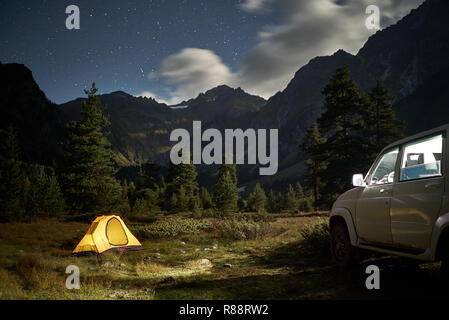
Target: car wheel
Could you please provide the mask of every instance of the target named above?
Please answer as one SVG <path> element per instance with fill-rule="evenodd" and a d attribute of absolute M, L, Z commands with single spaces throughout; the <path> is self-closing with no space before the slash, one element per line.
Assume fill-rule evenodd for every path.
<path fill-rule="evenodd" d="M 449 255 L 446 253 L 448 252 L 444 252 L 441 257 L 441 275 L 443 283 L 448 284 L 449 282 Z M 446 251 L 445 249 L 444 251 Z"/>
<path fill-rule="evenodd" d="M 350 242 L 350 238 L 346 226 L 340 223 L 336 223 L 333 227 L 331 231 L 331 250 L 333 259 L 336 264 L 340 266 L 348 266 L 354 263 L 355 259 L 354 258 L 354 249 Z"/>

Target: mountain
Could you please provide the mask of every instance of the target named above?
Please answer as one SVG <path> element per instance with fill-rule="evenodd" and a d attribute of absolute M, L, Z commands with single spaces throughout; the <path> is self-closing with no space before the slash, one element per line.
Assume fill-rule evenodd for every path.
<path fill-rule="evenodd" d="M 5 129 L 11 125 L 17 130 L 21 156 L 22 160 L 48 165 L 52 165 L 60 160 L 62 155 L 59 143 L 65 134 L 64 125 L 65 120 L 63 112 L 59 109 L 57 105 L 49 101 L 34 80 L 32 73 L 28 68 L 21 64 L 12 63 L 3 65 L 0 61 L 0 129 Z"/>
<path fill-rule="evenodd" d="M 298 70 L 286 89 L 271 97 L 255 118 L 249 121 L 253 126 L 278 128 L 282 136 L 281 154 L 286 155 L 295 151 L 302 140 L 306 130 L 316 119 L 320 115 L 323 102 L 321 91 L 337 68 L 346 66 L 351 71 L 351 76 L 358 85 L 361 91 L 367 91 L 378 80 L 382 80 L 398 101 L 413 93 L 443 69 L 449 67 L 449 29 L 447 25 L 446 18 L 441 12 L 449 12 L 449 0 L 428 0 L 397 23 L 371 36 L 363 47 L 355 56 L 340 50 L 331 56 L 314 58 L 309 63 Z M 405 120 L 413 120 L 403 112 L 399 112 Z M 433 126 L 435 121 L 428 121 L 428 126 Z M 421 109 L 423 105 L 417 105 L 413 108 Z"/>
<path fill-rule="evenodd" d="M 180 108 L 180 106 L 184 106 L 182 113 L 196 119 L 200 116 L 203 121 L 212 122 L 218 119 L 222 122 L 226 119 L 230 120 L 242 116 L 243 114 L 257 112 L 266 102 L 266 100 L 258 96 L 248 94 L 240 88 L 235 89 L 225 85 L 221 85 L 198 95 L 195 99 L 191 99 L 183 102 L 175 106 L 170 106 L 173 108 Z"/>
<path fill-rule="evenodd" d="M 362 93 L 368 91 L 380 79 L 395 97 L 394 106 L 400 118 L 408 123 L 406 130 L 408 135 L 449 122 L 449 113 L 447 109 L 449 102 L 449 81 L 447 76 L 449 69 L 449 30 L 444 12 L 449 12 L 449 0 L 428 0 L 394 25 L 372 35 L 355 56 L 340 50 L 331 56 L 313 58 L 307 65 L 300 68 L 286 88 L 269 99 L 266 105 L 253 117 L 241 120 L 240 124 L 261 128 L 279 128 L 280 172 L 274 177 L 254 177 L 255 180 L 268 184 L 275 184 L 277 180 L 288 177 L 292 181 L 303 177 L 305 166 L 301 163 L 305 156 L 299 153 L 299 146 L 307 129 L 320 115 L 324 99 L 321 91 L 337 68 L 347 67 Z"/>
<path fill-rule="evenodd" d="M 169 106 L 162 104 L 151 98 L 135 97 L 121 91 L 100 95 L 101 102 L 106 106 L 105 113 L 109 115 L 111 123 L 109 139 L 115 152 L 117 163 L 122 166 L 141 164 L 150 161 L 165 163 L 168 161 L 168 154 L 171 144 L 169 140 L 170 133 L 173 129 L 182 128 L 191 131 L 193 120 L 201 120 L 203 127 L 221 128 L 225 123 L 231 123 L 237 118 L 246 113 L 255 113 L 267 102 L 262 98 L 248 94 L 239 88 L 235 89 L 223 85 L 199 94 L 196 98 L 185 101 L 177 105 Z M 72 119 L 78 119 L 84 97 L 60 105 L 60 109 Z"/>
<path fill-rule="evenodd" d="M 444 124 L 449 122 L 449 115 L 448 111 L 449 97 L 448 93 L 449 81 L 447 76 L 449 69 L 449 30 L 445 13 L 449 11 L 449 1 L 443 0 L 427 0 L 418 8 L 414 10 L 395 25 L 371 37 L 357 55 L 363 62 L 367 71 L 375 77 L 384 81 L 387 86 L 396 98 L 394 106 L 400 118 L 408 123 L 407 134 L 411 134 Z"/>
<path fill-rule="evenodd" d="M 224 85 L 211 89 L 177 105 L 168 106 L 150 98 L 136 97 L 121 91 L 100 95 L 101 102 L 107 105 L 106 112 L 111 118 L 110 136 L 117 163 L 122 166 L 136 165 L 148 161 L 167 163 L 170 146 L 169 135 L 175 127 L 191 130 L 192 120 L 202 120 L 202 128 L 279 128 L 279 171 L 275 176 L 259 177 L 256 166 L 239 166 L 238 172 L 241 183 L 250 185 L 258 181 L 266 186 L 276 189 L 285 188 L 286 183 L 302 180 L 305 172 L 304 156 L 299 149 L 304 133 L 322 112 L 323 97 L 321 91 L 337 68 L 347 66 L 361 91 L 367 92 L 378 80 L 382 80 L 395 97 L 394 106 L 400 119 L 408 121 L 407 134 L 417 132 L 449 122 L 449 80 L 447 76 L 449 69 L 449 33 L 445 13 L 449 11 L 449 0 L 428 0 L 418 8 L 413 10 L 399 22 L 372 35 L 356 55 L 340 50 L 330 56 L 316 57 L 299 69 L 285 89 L 266 100 L 249 94 L 238 88 L 234 89 Z M 0 65 L 0 105 L 2 113 L 1 127 L 13 123 L 19 130 L 21 143 L 26 157 L 44 162 L 49 160 L 58 149 L 54 138 L 63 135 L 61 128 L 64 121 L 78 118 L 83 98 L 77 99 L 58 106 L 50 102 L 34 81 L 30 70 L 20 64 Z M 211 177 L 216 173 L 215 168 L 198 168 Z"/>

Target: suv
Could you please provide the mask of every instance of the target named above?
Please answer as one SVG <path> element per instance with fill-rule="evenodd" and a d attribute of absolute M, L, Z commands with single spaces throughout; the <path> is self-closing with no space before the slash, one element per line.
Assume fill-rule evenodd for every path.
<path fill-rule="evenodd" d="M 447 133 L 449 129 L 449 124 L 401 140 L 389 145 L 381 152 L 365 177 L 361 173 L 353 176 L 354 188 L 341 195 L 334 203 L 330 214 L 331 247 L 333 258 L 338 265 L 344 266 L 354 262 L 356 250 L 358 248 L 417 259 L 425 261 L 442 261 L 443 271 L 449 270 L 449 199 L 448 146 Z"/>

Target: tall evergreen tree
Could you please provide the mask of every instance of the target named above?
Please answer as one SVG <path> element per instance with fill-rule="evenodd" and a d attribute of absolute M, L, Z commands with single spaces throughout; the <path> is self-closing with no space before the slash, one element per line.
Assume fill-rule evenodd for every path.
<path fill-rule="evenodd" d="M 394 98 L 379 80 L 376 84 L 365 97 L 368 100 L 366 104 L 368 106 L 362 110 L 362 114 L 364 122 L 364 136 L 366 139 L 366 152 L 367 158 L 365 163 L 367 167 L 373 162 L 377 155 L 385 146 L 403 137 L 403 131 L 405 126 L 404 122 L 397 119 L 392 104 Z"/>
<path fill-rule="evenodd" d="M 18 220 L 24 217 L 24 206 L 26 178 L 22 170 L 22 166 L 19 157 L 19 148 L 17 142 L 17 135 L 15 130 L 11 126 L 8 129 L 0 131 L 1 140 L 0 145 L 0 220 L 6 221 L 11 220 Z"/>
<path fill-rule="evenodd" d="M 103 107 L 100 102 L 99 98 L 96 94 L 98 90 L 93 82 L 91 89 L 85 91 L 88 97 L 83 103 L 81 113 L 81 120 L 77 122 L 73 121 L 68 124 L 69 137 L 68 141 L 65 145 L 66 167 L 63 177 L 64 185 L 63 183 L 64 190 L 68 204 L 72 209 L 76 209 L 85 212 L 90 211 L 95 212 L 114 209 L 120 201 L 121 195 L 121 186 L 114 176 L 116 172 L 112 162 L 112 152 L 110 148 L 110 144 L 103 130 L 110 124 L 108 118 L 103 115 Z"/>
<path fill-rule="evenodd" d="M 197 175 L 196 166 L 191 162 L 187 164 L 181 163 L 177 165 L 170 163 L 169 170 L 168 178 L 169 180 L 167 185 L 166 194 L 166 199 L 168 202 L 168 210 L 172 210 L 176 207 L 175 211 L 183 210 L 187 210 L 188 204 L 190 201 L 196 194 L 198 190 L 198 184 L 196 180 Z M 174 200 L 176 198 L 177 204 L 174 208 Z M 175 193 L 176 197 L 172 197 Z"/>
<path fill-rule="evenodd" d="M 220 168 L 219 174 L 219 178 L 226 173 L 228 173 L 231 179 L 233 184 L 237 187 L 238 181 L 237 177 L 237 173 L 236 164 L 229 164 L 223 163 Z"/>
<path fill-rule="evenodd" d="M 280 211 L 280 205 L 278 197 L 274 194 L 273 190 L 271 189 L 268 196 L 267 201 L 267 211 L 271 213 L 279 213 Z"/>
<path fill-rule="evenodd" d="M 300 182 L 298 181 L 296 184 L 296 191 L 295 189 L 298 200 L 299 199 L 300 199 L 304 198 L 305 194 L 304 195 L 304 190 Z"/>
<path fill-rule="evenodd" d="M 309 186 L 312 188 L 315 207 L 319 206 L 321 190 L 324 186 L 323 179 L 323 175 L 328 163 L 328 156 L 325 144 L 326 140 L 319 132 L 317 124 L 315 122 L 307 131 L 302 143 L 301 148 L 309 157 L 307 161 Z"/>
<path fill-rule="evenodd" d="M 202 187 L 201 190 L 200 197 L 201 201 L 201 205 L 204 209 L 208 209 L 213 207 L 213 201 L 211 196 L 208 190 L 204 187 Z"/>
<path fill-rule="evenodd" d="M 299 207 L 299 202 L 294 189 L 292 185 L 290 184 L 288 187 L 288 188 L 285 199 L 285 209 L 289 211 L 290 212 L 294 212 L 298 211 Z"/>
<path fill-rule="evenodd" d="M 29 165 L 27 171 L 27 181 L 28 186 L 26 194 L 26 202 L 25 200 L 27 216 L 32 217 L 51 217 L 61 213 L 65 206 L 65 204 L 59 184 L 53 169 L 37 165 Z"/>
<path fill-rule="evenodd" d="M 160 174 L 160 166 L 154 163 L 147 163 L 145 164 L 144 164 L 140 171 L 139 175 L 136 179 L 136 188 L 138 189 L 142 189 L 147 188 L 155 190 L 158 186 L 158 182 Z"/>
<path fill-rule="evenodd" d="M 326 183 L 324 187 L 326 199 L 329 204 L 341 193 L 350 188 L 351 177 L 354 172 L 360 172 L 364 167 L 363 142 L 363 135 L 362 131 L 363 127 L 361 112 L 366 107 L 366 100 L 360 95 L 356 84 L 350 77 L 348 68 L 339 68 L 334 74 L 322 92 L 325 96 L 325 102 L 323 108 L 323 113 L 318 121 L 321 134 L 326 138 L 325 148 L 329 158 L 328 164 L 322 176 Z M 351 163 L 350 167 L 347 163 Z"/>
<path fill-rule="evenodd" d="M 237 203 L 238 201 L 237 179 L 235 173 L 235 165 L 231 165 L 223 164 L 220 169 L 218 180 L 214 188 L 213 196 L 214 206 L 218 213 L 224 216 L 236 212 L 238 207 Z"/>
<path fill-rule="evenodd" d="M 259 183 L 257 183 L 248 198 L 248 206 L 250 210 L 255 211 L 259 213 L 265 213 L 266 211 L 267 199 L 265 192 Z"/>

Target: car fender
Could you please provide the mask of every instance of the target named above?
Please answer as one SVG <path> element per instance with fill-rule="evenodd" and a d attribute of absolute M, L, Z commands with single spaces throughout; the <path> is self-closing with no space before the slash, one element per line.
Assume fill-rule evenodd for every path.
<path fill-rule="evenodd" d="M 448 227 L 449 227 L 449 212 L 438 217 L 435 223 L 432 231 L 431 246 L 431 258 L 433 261 L 436 257 L 436 252 L 438 245 L 438 241 L 440 240 L 440 236 L 444 230 Z"/>
<path fill-rule="evenodd" d="M 332 221 L 332 217 L 336 217 L 337 216 L 342 217 L 345 221 L 350 238 L 351 245 L 356 246 L 358 241 L 358 238 L 354 223 L 353 218 L 349 210 L 345 208 L 336 208 L 331 212 L 330 219 Z"/>

